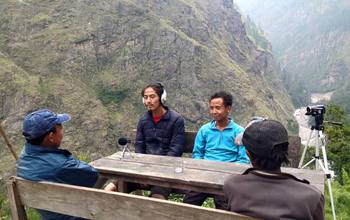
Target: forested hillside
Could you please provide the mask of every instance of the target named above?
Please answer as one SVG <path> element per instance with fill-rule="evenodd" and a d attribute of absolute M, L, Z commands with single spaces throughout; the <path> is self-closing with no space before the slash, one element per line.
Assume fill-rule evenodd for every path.
<path fill-rule="evenodd" d="M 284 82 L 293 99 L 294 103 L 298 106 L 309 104 L 313 101 L 327 102 L 330 98 L 334 103 L 344 106 L 349 114 L 350 112 L 350 86 L 350 21 L 350 2 L 346 0 L 335 0 L 331 1 L 317 0 L 286 0 L 282 1 L 276 0 L 261 1 L 257 0 L 235 0 L 241 9 L 247 15 L 258 25 L 263 29 L 272 45 L 272 50 L 274 55 L 278 59 L 283 70 Z"/>

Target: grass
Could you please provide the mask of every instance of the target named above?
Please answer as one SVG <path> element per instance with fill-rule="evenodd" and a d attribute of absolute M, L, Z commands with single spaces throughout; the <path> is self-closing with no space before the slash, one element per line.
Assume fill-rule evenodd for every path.
<path fill-rule="evenodd" d="M 184 198 L 184 194 L 171 193 L 169 196 L 169 201 L 177 202 L 182 203 Z M 213 198 L 209 197 L 211 198 L 207 198 L 202 205 L 202 207 L 209 208 L 215 208 L 215 206 Z M 150 191 L 144 190 L 143 191 L 143 196 L 148 197 L 150 196 Z"/>

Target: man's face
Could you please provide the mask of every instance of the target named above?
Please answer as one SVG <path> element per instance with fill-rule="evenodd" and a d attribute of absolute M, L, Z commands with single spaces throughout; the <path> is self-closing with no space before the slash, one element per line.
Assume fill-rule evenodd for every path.
<path fill-rule="evenodd" d="M 157 109 L 161 106 L 160 99 L 160 98 L 153 88 L 150 87 L 145 89 L 143 98 L 144 100 L 144 104 L 147 109 L 151 111 L 153 111 Z"/>
<path fill-rule="evenodd" d="M 226 120 L 231 109 L 231 107 L 229 106 L 225 107 L 224 102 L 222 98 L 215 98 L 210 101 L 210 113 L 215 121 L 221 121 Z"/>
<path fill-rule="evenodd" d="M 55 126 L 56 132 L 53 132 L 51 133 L 52 137 L 51 135 L 52 146 L 56 148 L 60 148 L 59 147 L 62 141 L 63 137 L 63 126 L 60 124 L 56 125 Z"/>

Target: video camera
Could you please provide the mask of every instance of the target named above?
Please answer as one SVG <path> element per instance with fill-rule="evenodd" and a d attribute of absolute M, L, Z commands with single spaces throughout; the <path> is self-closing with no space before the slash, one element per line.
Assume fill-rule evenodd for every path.
<path fill-rule="evenodd" d="M 315 105 L 313 106 L 309 106 L 306 108 L 306 112 L 305 115 L 312 116 L 314 117 L 314 123 L 311 127 L 312 131 L 313 129 L 320 130 L 324 130 L 323 122 L 324 120 L 324 115 L 326 111 L 326 109 L 324 105 Z"/>
<path fill-rule="evenodd" d="M 316 105 L 314 106 L 308 106 L 306 107 L 306 111 L 305 115 L 309 115 L 314 116 L 323 115 L 326 111 L 326 109 L 324 105 Z"/>

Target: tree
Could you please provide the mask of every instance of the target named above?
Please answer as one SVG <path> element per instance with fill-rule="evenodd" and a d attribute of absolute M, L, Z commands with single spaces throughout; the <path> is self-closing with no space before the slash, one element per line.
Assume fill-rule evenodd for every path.
<path fill-rule="evenodd" d="M 325 132 L 327 136 L 327 147 L 329 160 L 331 161 L 331 166 L 332 168 L 338 176 L 337 180 L 343 185 L 342 175 L 339 175 L 343 169 L 349 176 L 350 172 L 350 125 L 347 121 L 346 115 L 344 109 L 338 106 L 333 105 L 329 105 L 326 109 L 325 120 L 330 123 L 325 123 Z M 342 123 L 341 127 L 330 122 L 338 122 Z"/>

